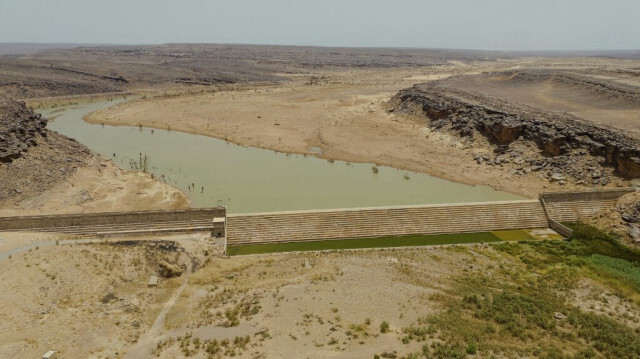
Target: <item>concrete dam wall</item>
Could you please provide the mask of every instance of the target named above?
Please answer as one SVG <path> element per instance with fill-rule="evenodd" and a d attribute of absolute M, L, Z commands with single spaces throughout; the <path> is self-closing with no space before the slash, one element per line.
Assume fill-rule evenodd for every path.
<path fill-rule="evenodd" d="M 272 213 L 231 215 L 228 217 L 227 242 L 229 246 L 245 244 L 360 238 L 369 238 L 385 236 L 399 236 L 403 235 L 481 232 L 497 230 L 548 227 L 548 222 L 540 202 L 536 200 L 524 200 L 520 201 L 490 202 L 459 204 L 389 207 L 311 211 L 278 212 Z"/>

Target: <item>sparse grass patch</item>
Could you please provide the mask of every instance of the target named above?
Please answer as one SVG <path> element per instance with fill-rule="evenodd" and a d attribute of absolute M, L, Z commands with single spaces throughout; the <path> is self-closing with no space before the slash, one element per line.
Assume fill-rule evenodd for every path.
<path fill-rule="evenodd" d="M 581 279 L 587 277 L 611 287 L 616 294 L 625 290 L 636 295 L 640 290 L 640 270 L 637 251 L 625 247 L 614 238 L 586 225 L 574 225 L 574 237 L 567 241 L 541 241 L 494 244 L 493 248 L 519 262 L 509 266 L 500 265 L 489 279 L 486 275 L 462 276 L 456 280 L 458 287 L 449 292 L 451 299 L 439 302 L 443 309 L 435 314 L 428 315 L 413 325 L 403 329 L 402 342 L 426 341 L 423 356 L 438 358 L 463 358 L 469 355 L 501 354 L 507 356 L 554 358 L 587 358 L 596 357 L 619 358 L 637 358 L 640 354 L 640 330 L 630 327 L 612 315 L 587 312 L 572 303 L 571 291 Z"/>
<path fill-rule="evenodd" d="M 166 340 L 158 342 L 156 348 L 153 349 L 152 354 L 158 357 L 165 350 L 169 349 L 176 342 L 183 357 L 197 356 L 200 352 L 204 352 L 208 358 L 217 358 L 223 356 L 235 356 L 240 354 L 246 350 L 247 346 L 251 339 L 250 336 L 236 336 L 233 340 L 225 339 L 218 341 L 217 339 L 209 340 L 202 340 L 197 337 L 193 337 L 191 332 L 187 332 L 184 337 L 180 336 L 176 338 L 170 338 Z"/>
<path fill-rule="evenodd" d="M 233 327 L 239 325 L 241 318 L 248 319 L 259 313 L 262 308 L 259 301 L 259 297 L 255 295 L 247 295 L 246 290 L 241 290 L 233 288 L 225 288 L 221 290 L 217 289 L 203 298 L 198 305 L 199 311 L 197 326 L 207 325 L 216 323 L 225 327 Z"/>

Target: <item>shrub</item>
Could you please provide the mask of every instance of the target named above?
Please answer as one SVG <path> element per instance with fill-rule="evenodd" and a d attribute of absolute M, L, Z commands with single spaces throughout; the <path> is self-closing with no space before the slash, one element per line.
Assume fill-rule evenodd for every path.
<path fill-rule="evenodd" d="M 110 292 L 109 292 L 101 300 L 103 304 L 107 304 L 112 301 L 118 298 L 116 296 L 114 293 Z"/>
<path fill-rule="evenodd" d="M 477 347 L 476 343 L 469 343 L 466 349 L 466 353 L 469 354 L 476 354 L 477 352 Z"/>
<path fill-rule="evenodd" d="M 570 313 L 568 317 L 569 322 L 576 328 L 578 336 L 593 344 L 596 350 L 607 354 L 606 357 L 630 358 L 637 357 L 640 353 L 640 337 L 630 328 L 608 317 L 598 314 L 584 312 L 575 307 Z"/>
<path fill-rule="evenodd" d="M 432 345 L 433 349 L 431 358 L 446 359 L 463 359 L 467 357 L 467 355 L 465 351 L 461 345 L 457 344 L 443 343 L 437 342 Z"/>
<path fill-rule="evenodd" d="M 220 351 L 220 347 L 218 344 L 217 340 L 214 339 L 213 341 L 209 342 L 206 346 L 206 352 L 210 354 L 216 354 Z"/>
<path fill-rule="evenodd" d="M 383 321 L 380 325 L 380 333 L 387 333 L 389 330 L 389 323 L 387 321 Z"/>
<path fill-rule="evenodd" d="M 226 322 L 224 326 L 227 327 L 232 327 L 237 326 L 239 325 L 238 310 L 234 308 L 234 309 L 227 308 L 225 311 L 225 317 L 226 317 L 228 321 Z"/>

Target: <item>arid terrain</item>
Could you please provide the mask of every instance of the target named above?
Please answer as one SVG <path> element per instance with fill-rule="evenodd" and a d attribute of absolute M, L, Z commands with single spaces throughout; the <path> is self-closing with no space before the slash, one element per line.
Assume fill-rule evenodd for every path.
<path fill-rule="evenodd" d="M 391 358 L 512 357 L 517 353 L 525 357 L 609 357 L 632 358 L 640 349 L 640 310 L 638 300 L 637 266 L 608 256 L 624 256 L 624 252 L 611 251 L 602 240 L 563 242 L 556 241 L 509 244 L 288 254 L 219 258 L 213 245 L 200 236 L 187 236 L 141 241 L 69 244 L 51 236 L 38 243 L 29 242 L 30 235 L 3 233 L 0 247 L 9 242 L 33 245 L 30 250 L 0 261 L 2 277 L 0 353 L 5 357 L 34 357 L 53 347 L 64 357 L 111 358 L 213 358 L 224 357 L 261 358 L 384 357 Z M 146 287 L 149 275 L 160 275 L 159 287 Z"/>
<path fill-rule="evenodd" d="M 48 122 L 36 113 L 43 108 L 126 95 L 129 101 L 88 115 L 85 120 L 98 124 L 140 126 L 207 135 L 243 145 L 338 160 L 386 165 L 470 184 L 483 184 L 535 199 L 539 192 L 640 186 L 640 54 L 636 53 L 510 53 L 473 51 L 182 44 L 143 46 L 92 46 L 43 50 L 7 48 L 0 62 L 0 216 L 189 207 L 188 196 L 145 173 L 124 170 L 80 143 L 45 128 Z M 0 232 L 0 358 L 37 357 L 50 349 L 60 350 L 60 358 L 219 358 L 327 358 L 475 358 L 632 358 L 640 356 L 640 254 L 633 248 L 640 237 L 640 196 L 636 192 L 622 197 L 615 205 L 590 220 L 593 226 L 577 225 L 574 240 L 419 248 L 278 254 L 223 258 L 219 247 L 203 235 L 85 241 L 54 234 Z M 160 276 L 158 287 L 146 287 L 151 274 Z"/>

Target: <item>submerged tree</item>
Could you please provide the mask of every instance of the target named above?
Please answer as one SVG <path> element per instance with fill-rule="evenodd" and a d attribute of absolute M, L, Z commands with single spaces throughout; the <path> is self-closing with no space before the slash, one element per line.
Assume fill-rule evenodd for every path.
<path fill-rule="evenodd" d="M 147 154 L 145 154 L 139 153 L 139 158 L 137 162 L 135 160 L 131 159 L 130 158 L 129 165 L 132 170 L 144 172 L 144 173 L 148 173 L 149 165 L 148 166 L 149 161 L 149 158 Z"/>

